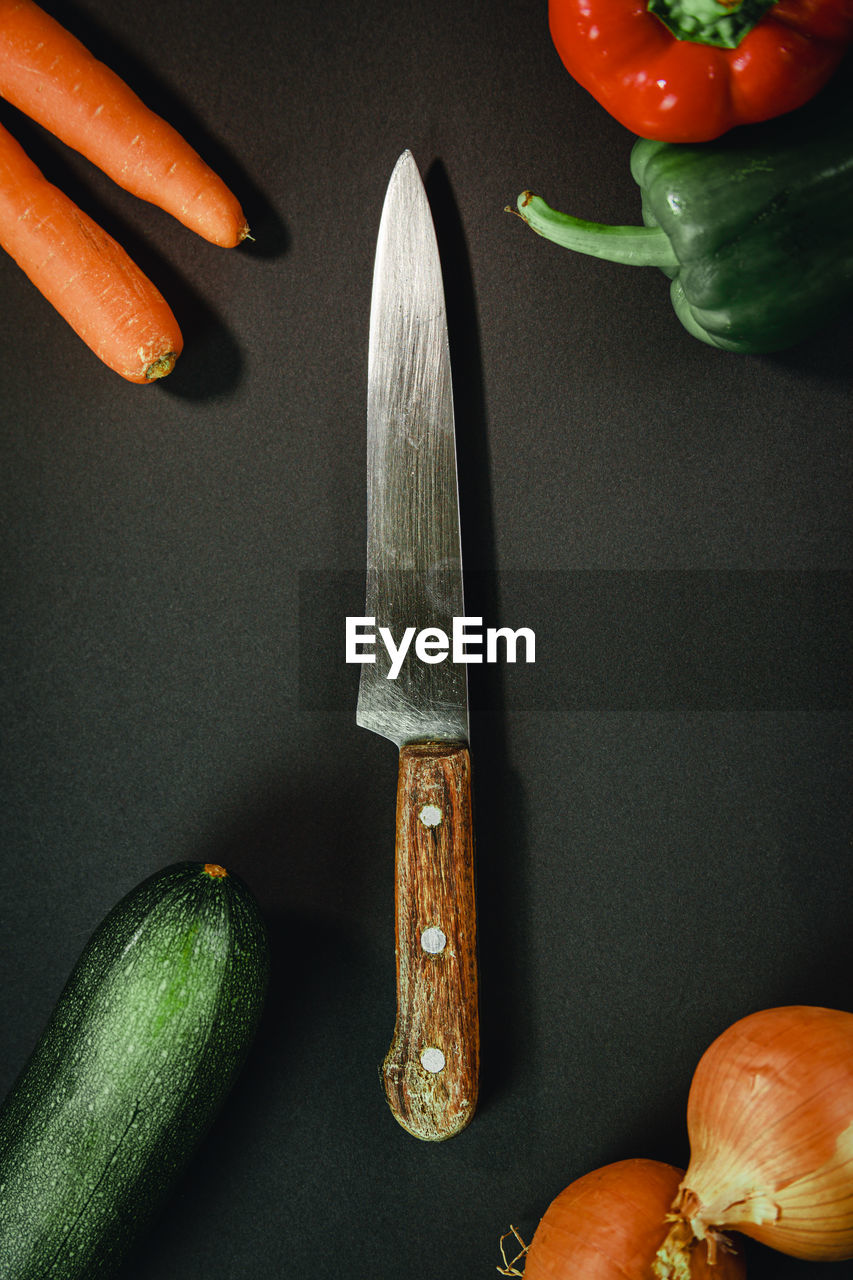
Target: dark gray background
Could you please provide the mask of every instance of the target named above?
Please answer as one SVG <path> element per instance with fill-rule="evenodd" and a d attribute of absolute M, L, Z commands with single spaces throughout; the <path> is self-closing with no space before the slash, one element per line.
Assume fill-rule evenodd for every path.
<path fill-rule="evenodd" d="M 165 383 L 139 389 L 101 367 L 8 259 L 0 260 L 0 511 L 2 515 L 2 800 L 0 804 L 0 1089 L 8 1088 L 30 1051 L 85 940 L 110 906 L 148 873 L 180 858 L 220 860 L 248 880 L 269 922 L 275 964 L 266 1019 L 243 1078 L 166 1211 L 125 1272 L 128 1280 L 242 1280 L 285 1275 L 467 1280 L 496 1274 L 499 1237 L 513 1222 L 528 1239 L 550 1199 L 577 1175 L 635 1154 L 685 1163 L 684 1103 L 701 1052 L 728 1023 L 756 1008 L 798 1001 L 850 1008 L 849 615 L 849 322 L 776 357 L 739 357 L 705 348 L 674 320 L 663 276 L 575 257 L 536 238 L 503 209 L 527 186 L 583 217 L 636 222 L 640 203 L 627 167 L 632 137 L 567 77 L 549 40 L 544 2 L 203 4 L 179 0 L 153 15 L 126 0 L 46 4 L 188 136 L 242 197 L 257 242 L 220 251 L 123 192 L 6 107 L 0 113 L 45 171 L 126 245 L 170 300 L 186 335 L 185 355 Z M 389 1116 L 378 1078 L 394 1020 L 392 855 L 396 752 L 355 725 L 357 670 L 343 664 L 344 616 L 359 611 L 364 549 L 364 404 L 371 265 L 385 183 L 404 146 L 425 173 L 447 274 L 470 610 L 492 624 L 536 628 L 537 665 L 473 671 L 484 1066 L 480 1112 L 464 1135 L 434 1148 L 408 1137 Z M 755 1249 L 750 1276 L 797 1279 L 830 1272 Z"/>

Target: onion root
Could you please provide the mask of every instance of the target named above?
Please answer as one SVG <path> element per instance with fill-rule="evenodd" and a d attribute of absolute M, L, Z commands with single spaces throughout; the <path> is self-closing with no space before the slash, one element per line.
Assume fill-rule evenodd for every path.
<path fill-rule="evenodd" d="M 499 1274 L 509 1277 L 522 1277 L 524 1273 L 516 1268 L 515 1264 L 525 1257 L 528 1251 L 528 1247 L 515 1227 L 510 1223 L 510 1230 L 500 1238 L 499 1246 L 504 1266 L 498 1266 L 497 1270 Z M 512 1260 L 507 1259 L 504 1242 L 512 1236 L 520 1246 L 520 1250 Z"/>

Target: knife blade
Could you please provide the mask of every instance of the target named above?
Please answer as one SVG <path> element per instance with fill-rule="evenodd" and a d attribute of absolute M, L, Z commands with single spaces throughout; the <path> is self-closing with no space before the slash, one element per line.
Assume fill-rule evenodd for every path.
<path fill-rule="evenodd" d="M 397 1013 L 393 1041 L 381 1069 L 386 1096 L 395 1119 L 409 1132 L 424 1140 L 441 1141 L 463 1130 L 475 1112 L 479 1077 L 479 1038 L 471 787 L 466 666 L 426 643 L 395 672 L 387 649 L 377 643 L 375 659 L 362 664 L 356 723 L 393 741 L 399 749 L 395 845 L 395 918 Z M 371 302 L 367 394 L 367 483 L 368 505 L 366 616 L 398 642 L 410 627 L 434 640 L 452 636 L 454 619 L 464 616 L 453 397 L 444 290 L 437 242 L 426 192 L 410 151 L 402 153 L 390 178 L 379 226 Z"/>

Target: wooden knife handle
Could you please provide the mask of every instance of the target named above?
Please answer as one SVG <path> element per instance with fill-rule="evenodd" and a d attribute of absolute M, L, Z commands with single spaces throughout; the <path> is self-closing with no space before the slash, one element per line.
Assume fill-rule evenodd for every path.
<path fill-rule="evenodd" d="M 430 743 L 405 746 L 400 751 L 396 828 L 396 891 L 397 1020 L 393 1042 L 381 1070 L 391 1112 L 405 1129 L 422 1140 L 441 1141 L 461 1131 L 471 1119 L 476 1106 L 479 1076 L 479 1037 L 470 758 L 467 748 L 459 744 Z"/>

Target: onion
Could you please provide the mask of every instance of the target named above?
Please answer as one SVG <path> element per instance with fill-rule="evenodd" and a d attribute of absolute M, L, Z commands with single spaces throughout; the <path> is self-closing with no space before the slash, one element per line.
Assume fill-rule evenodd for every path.
<path fill-rule="evenodd" d="M 528 1249 L 514 1259 L 498 1269 L 504 1276 L 524 1276 L 524 1280 L 743 1280 L 746 1270 L 740 1253 L 717 1251 L 717 1265 L 709 1265 L 707 1245 L 696 1240 L 684 1222 L 672 1224 L 669 1211 L 684 1171 L 657 1161 L 633 1158 L 612 1164 L 580 1177 L 557 1196 L 541 1220 Z M 514 1267 L 526 1251 L 523 1274 Z"/>
<path fill-rule="evenodd" d="M 830 1009 L 796 1006 L 760 1011 L 738 1021 L 712 1043 L 697 1066 L 688 1096 L 687 1124 L 692 1156 L 673 1207 L 699 1240 L 709 1240 L 711 1258 L 720 1232 L 731 1227 L 787 1255 L 806 1260 L 829 1261 L 853 1258 L 853 1014 Z"/>

